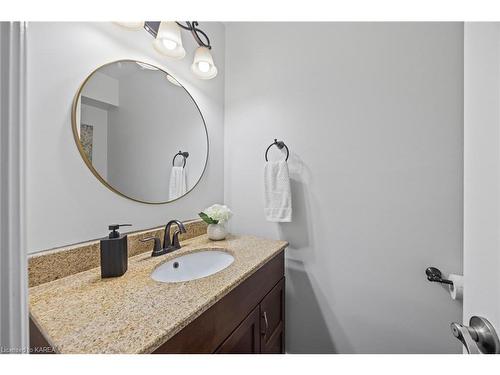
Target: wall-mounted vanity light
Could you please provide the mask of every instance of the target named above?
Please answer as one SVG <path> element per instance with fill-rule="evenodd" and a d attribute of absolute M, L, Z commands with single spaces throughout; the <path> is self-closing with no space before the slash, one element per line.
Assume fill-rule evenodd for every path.
<path fill-rule="evenodd" d="M 174 59 L 182 59 L 186 53 L 182 43 L 181 29 L 190 31 L 193 37 L 199 46 L 196 50 L 191 68 L 192 72 L 200 79 L 213 79 L 217 74 L 217 70 L 210 52 L 211 48 L 210 41 L 206 33 L 199 29 L 197 21 L 185 21 L 185 24 L 179 22 L 169 21 L 146 21 L 144 22 L 114 22 L 117 24 L 130 30 L 139 30 L 143 28 L 154 37 L 153 46 L 156 51 L 164 55 Z"/>

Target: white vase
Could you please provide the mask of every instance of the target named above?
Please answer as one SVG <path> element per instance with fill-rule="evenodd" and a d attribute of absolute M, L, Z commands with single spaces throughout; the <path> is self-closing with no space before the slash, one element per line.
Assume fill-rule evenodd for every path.
<path fill-rule="evenodd" d="M 216 240 L 214 241 L 226 239 L 227 232 L 225 227 L 223 223 L 219 223 L 217 224 L 209 224 L 207 228 L 207 232 L 209 240 Z"/>

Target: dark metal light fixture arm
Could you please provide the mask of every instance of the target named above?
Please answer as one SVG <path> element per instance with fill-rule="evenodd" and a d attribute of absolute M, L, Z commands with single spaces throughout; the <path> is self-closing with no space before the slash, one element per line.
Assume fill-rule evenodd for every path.
<path fill-rule="evenodd" d="M 198 28 L 199 23 L 196 21 L 185 21 L 186 25 L 184 25 L 181 23 L 176 21 L 176 24 L 182 28 L 182 29 L 190 31 L 195 39 L 199 46 L 203 46 L 211 50 L 211 46 L 209 38 L 205 32 Z M 201 39 L 199 34 L 200 34 L 204 37 L 205 41 L 205 42 Z"/>
<path fill-rule="evenodd" d="M 178 26 L 185 30 L 190 31 L 193 37 L 199 46 L 203 46 L 209 49 L 212 49 L 209 38 L 205 32 L 198 28 L 198 21 L 185 21 L 185 24 L 175 21 Z M 152 38 L 156 38 L 160 24 L 160 21 L 145 21 L 144 29 L 154 37 Z M 201 38 L 200 34 L 205 40 L 204 42 Z"/>

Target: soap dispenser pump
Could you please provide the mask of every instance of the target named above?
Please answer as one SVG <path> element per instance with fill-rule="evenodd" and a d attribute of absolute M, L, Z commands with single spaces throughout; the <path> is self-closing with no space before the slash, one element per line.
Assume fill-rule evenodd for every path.
<path fill-rule="evenodd" d="M 103 238 L 100 242 L 100 252 L 101 274 L 102 278 L 116 277 L 121 276 L 127 271 L 128 261 L 128 248 L 127 235 L 122 235 L 117 231 L 120 227 L 127 226 L 131 226 L 131 224 L 114 224 L 107 227 L 111 231 L 107 238 Z"/>

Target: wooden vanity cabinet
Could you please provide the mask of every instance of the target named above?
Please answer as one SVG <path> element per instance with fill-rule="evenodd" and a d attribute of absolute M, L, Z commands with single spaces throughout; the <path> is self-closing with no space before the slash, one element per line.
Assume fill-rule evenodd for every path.
<path fill-rule="evenodd" d="M 227 354 L 257 354 L 262 353 L 277 354 L 284 353 L 284 293 L 285 279 L 283 278 L 278 283 L 264 298 L 261 302 L 233 332 L 223 343 L 217 350 L 216 353 Z"/>
<path fill-rule="evenodd" d="M 284 337 L 285 301 L 285 279 L 283 278 L 268 294 L 262 301 L 260 304 L 260 316 L 261 338 L 260 343 L 261 353 L 284 353 Z"/>
<path fill-rule="evenodd" d="M 155 354 L 178 353 L 219 353 L 223 354 L 234 353 L 242 354 L 275 353 L 285 353 L 284 331 L 285 319 L 285 289 L 284 266 L 284 250 L 263 265 L 239 285 L 152 353 Z M 49 348 L 51 347 L 30 318 L 30 347 L 37 353 L 36 348 Z"/>
<path fill-rule="evenodd" d="M 158 354 L 175 353 L 195 353 L 246 354 L 273 353 L 277 354 L 285 352 L 284 328 L 285 322 L 285 289 L 284 266 L 284 252 L 281 252 L 265 264 L 246 280 L 161 346 L 154 353 Z"/>
<path fill-rule="evenodd" d="M 261 352 L 261 332 L 259 322 L 260 324 L 260 310 L 257 306 L 247 317 L 220 346 L 215 352 L 219 354 L 256 354 Z"/>

